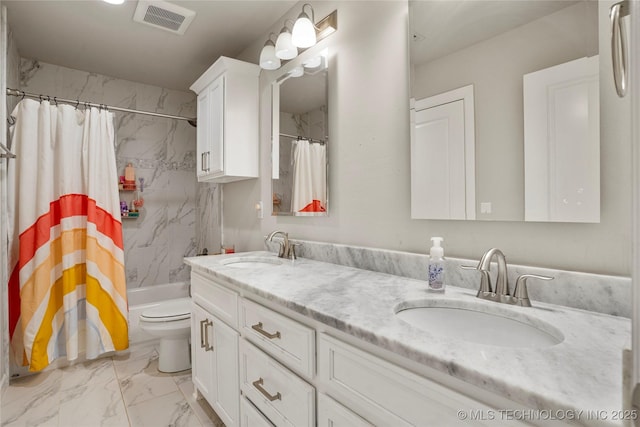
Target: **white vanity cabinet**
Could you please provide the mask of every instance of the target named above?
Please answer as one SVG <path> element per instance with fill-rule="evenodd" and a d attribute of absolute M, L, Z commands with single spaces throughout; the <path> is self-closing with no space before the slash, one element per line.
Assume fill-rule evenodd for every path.
<path fill-rule="evenodd" d="M 258 123 L 259 105 L 259 66 L 226 57 L 221 57 L 189 88 L 197 94 L 197 153 L 196 164 L 198 181 L 208 181 L 222 183 L 258 177 L 259 149 Z"/>
<path fill-rule="evenodd" d="M 227 426 L 235 425 L 246 426 L 335 427 L 460 425 L 465 426 L 528 426 L 517 420 L 502 420 L 498 411 L 476 399 L 491 400 L 491 394 L 480 389 L 480 395 L 474 394 L 470 385 L 434 379 L 409 370 L 396 359 L 392 363 L 382 352 L 364 350 L 359 340 L 224 281 L 192 272 L 193 324 L 192 336 L 193 356 L 193 379 L 196 389 L 203 394 Z M 512 408 L 511 404 L 501 400 L 495 407 Z"/>
<path fill-rule="evenodd" d="M 238 349 L 239 333 L 223 321 L 220 317 L 229 318 L 227 311 L 219 308 L 219 301 L 232 301 L 233 305 L 237 300 L 237 294 L 229 290 L 216 285 L 197 275 L 192 274 L 192 300 L 191 333 L 192 359 L 192 378 L 195 388 L 207 401 L 224 422 L 227 427 L 238 426 L 240 418 Z"/>

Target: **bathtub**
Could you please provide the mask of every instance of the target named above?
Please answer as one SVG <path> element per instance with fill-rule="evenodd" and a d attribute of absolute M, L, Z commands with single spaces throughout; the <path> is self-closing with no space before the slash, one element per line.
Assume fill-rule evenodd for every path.
<path fill-rule="evenodd" d="M 129 325 L 129 346 L 135 345 L 157 339 L 141 330 L 139 326 L 139 316 L 145 310 L 155 306 L 165 300 L 188 297 L 189 295 L 189 282 L 177 282 L 175 283 L 163 284 L 151 286 L 136 288 L 127 291 L 127 295 L 129 307 L 128 321 Z"/>

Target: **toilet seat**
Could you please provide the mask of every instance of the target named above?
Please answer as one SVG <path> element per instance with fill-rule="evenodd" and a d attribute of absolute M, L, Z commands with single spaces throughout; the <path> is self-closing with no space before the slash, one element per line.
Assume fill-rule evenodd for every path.
<path fill-rule="evenodd" d="M 191 317 L 191 302 L 190 298 L 181 298 L 174 300 L 168 301 L 161 303 L 154 307 L 144 311 L 140 316 L 140 319 L 146 322 L 170 322 L 188 319 Z"/>

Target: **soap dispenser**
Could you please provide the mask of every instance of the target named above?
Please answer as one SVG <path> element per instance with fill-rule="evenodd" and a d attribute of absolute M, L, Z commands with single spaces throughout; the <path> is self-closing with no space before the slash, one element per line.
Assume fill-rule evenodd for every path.
<path fill-rule="evenodd" d="M 433 245 L 430 249 L 430 253 L 428 269 L 428 290 L 435 292 L 444 292 L 445 286 L 445 270 L 444 249 L 441 247 L 442 237 L 431 237 L 432 245 Z"/>

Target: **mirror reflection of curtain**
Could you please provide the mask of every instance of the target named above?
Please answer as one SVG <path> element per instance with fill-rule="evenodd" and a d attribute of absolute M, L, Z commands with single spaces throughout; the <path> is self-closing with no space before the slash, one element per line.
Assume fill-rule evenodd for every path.
<path fill-rule="evenodd" d="M 291 142 L 295 145 L 293 164 L 293 178 L 292 209 L 294 215 L 303 216 L 312 216 L 326 212 L 326 148 L 324 144 L 316 143 L 312 143 L 307 140 L 300 140 Z"/>

